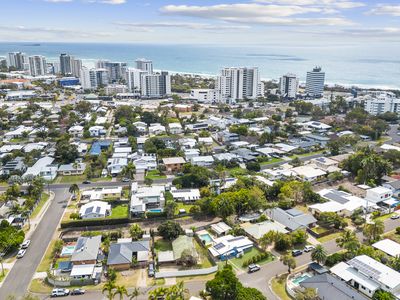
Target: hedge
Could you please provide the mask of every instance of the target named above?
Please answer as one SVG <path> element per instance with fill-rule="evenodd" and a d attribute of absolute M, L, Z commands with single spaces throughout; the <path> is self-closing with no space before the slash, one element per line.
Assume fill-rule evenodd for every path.
<path fill-rule="evenodd" d="M 79 227 L 94 226 L 100 226 L 113 225 L 129 223 L 131 220 L 128 218 L 113 218 L 115 219 L 109 218 L 100 218 L 98 219 L 91 219 L 75 220 L 65 221 L 61 223 L 60 227 L 63 228 Z"/>
<path fill-rule="evenodd" d="M 152 212 L 148 211 L 147 213 L 146 211 L 146 216 L 148 219 L 159 218 L 164 218 L 166 217 L 166 213 L 164 212 Z"/>

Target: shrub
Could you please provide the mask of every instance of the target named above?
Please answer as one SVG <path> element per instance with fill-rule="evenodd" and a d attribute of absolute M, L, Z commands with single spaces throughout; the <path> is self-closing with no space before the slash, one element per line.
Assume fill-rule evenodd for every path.
<path fill-rule="evenodd" d="M 80 218 L 80 217 L 79 213 L 71 213 L 70 215 L 70 219 L 75 220 Z"/>
<path fill-rule="evenodd" d="M 103 218 L 99 219 L 91 219 L 77 220 L 65 221 L 61 223 L 60 227 L 63 228 L 88 227 L 86 226 L 100 226 L 113 225 L 129 223 L 130 220 L 127 218 L 118 218 L 112 219 Z"/>
<path fill-rule="evenodd" d="M 340 262 L 345 260 L 345 253 L 335 253 L 330 255 L 329 255 L 326 260 L 325 265 L 329 267 L 330 267 Z"/>
<path fill-rule="evenodd" d="M 399 234 L 400 236 L 400 226 L 398 227 L 396 227 L 396 234 Z"/>

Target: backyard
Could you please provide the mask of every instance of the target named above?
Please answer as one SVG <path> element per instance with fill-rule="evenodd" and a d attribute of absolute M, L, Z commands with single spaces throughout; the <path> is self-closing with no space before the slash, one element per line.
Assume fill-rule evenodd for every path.
<path fill-rule="evenodd" d="M 150 170 L 152 171 L 148 171 L 145 177 L 145 178 L 154 180 L 161 179 L 165 179 L 168 177 L 166 176 L 161 174 L 159 170 Z"/>
<path fill-rule="evenodd" d="M 110 218 L 127 218 L 128 216 L 128 205 L 126 204 L 121 204 L 113 207 L 112 210 Z"/>

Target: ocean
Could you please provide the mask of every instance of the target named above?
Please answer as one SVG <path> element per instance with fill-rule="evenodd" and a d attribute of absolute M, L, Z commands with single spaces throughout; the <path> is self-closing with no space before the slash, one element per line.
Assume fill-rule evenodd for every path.
<path fill-rule="evenodd" d="M 48 61 L 57 61 L 60 53 L 67 53 L 83 60 L 84 65 L 93 66 L 95 61 L 99 59 L 107 59 L 115 61 L 127 62 L 130 66 L 134 66 L 134 59 L 144 57 L 153 60 L 154 68 L 160 70 L 209 75 L 216 75 L 222 67 L 239 66 L 258 66 L 262 79 L 277 79 L 282 75 L 290 72 L 298 75 L 301 81 L 305 81 L 307 71 L 316 66 L 321 66 L 326 73 L 326 82 L 331 84 L 354 85 L 365 87 L 400 88 L 400 45 L 394 44 L 390 47 L 380 44 L 376 44 L 368 46 L 344 45 L 311 45 L 307 47 L 265 46 L 241 46 L 233 47 L 221 46 L 187 45 L 114 44 L 78 43 L 53 43 L 39 42 L 35 44 L 30 42 L 24 43 L 13 43 L 0 43 L 0 56 L 5 56 L 10 51 L 21 51 L 31 55 L 39 54 L 46 56 Z"/>

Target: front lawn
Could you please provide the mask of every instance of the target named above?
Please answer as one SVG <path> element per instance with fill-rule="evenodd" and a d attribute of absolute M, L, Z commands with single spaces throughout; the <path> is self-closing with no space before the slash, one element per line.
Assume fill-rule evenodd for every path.
<path fill-rule="evenodd" d="M 72 175 L 68 176 L 59 176 L 55 179 L 55 183 L 75 183 L 81 183 L 86 180 L 86 175 Z"/>
<path fill-rule="evenodd" d="M 36 217 L 40 212 L 42 209 L 44 205 L 48 200 L 50 196 L 49 195 L 48 193 L 43 193 L 41 199 L 37 205 L 34 209 L 30 217 L 32 219 Z"/>
<path fill-rule="evenodd" d="M 262 252 L 255 247 L 253 247 L 250 251 L 244 252 L 244 254 L 242 257 L 238 258 L 233 258 L 229 260 L 229 262 L 239 269 L 247 269 L 247 267 L 245 268 L 243 268 L 243 263 L 247 261 L 255 256 L 260 255 Z M 264 259 L 258 262 L 255 263 L 259 265 L 265 264 L 274 260 L 274 258 L 272 254 L 271 255 Z"/>
<path fill-rule="evenodd" d="M 30 284 L 29 291 L 33 293 L 42 294 L 50 294 L 53 288 L 53 287 L 48 284 L 42 279 L 33 279 Z"/>
<path fill-rule="evenodd" d="M 302 157 L 306 157 L 315 155 L 324 153 L 326 151 L 324 150 L 321 150 L 317 151 L 311 152 L 300 154 L 289 156 L 289 158 L 293 159 L 297 157 L 301 158 Z"/>
<path fill-rule="evenodd" d="M 260 165 L 267 165 L 277 163 L 284 161 L 283 159 L 279 158 L 271 158 L 267 161 L 260 162 Z"/>
<path fill-rule="evenodd" d="M 112 210 L 110 218 L 124 218 L 128 217 L 128 205 L 126 204 L 120 204 L 122 205 L 118 205 L 112 208 Z"/>
<path fill-rule="evenodd" d="M 393 215 L 395 214 L 393 213 L 388 213 L 390 214 L 383 215 L 373 219 L 375 221 L 379 220 L 382 221 L 386 221 L 384 220 L 388 219 Z"/>
<path fill-rule="evenodd" d="M 341 232 L 336 232 L 334 233 L 333 233 L 323 237 L 316 239 L 321 243 L 323 243 L 328 242 L 328 241 L 337 239 L 341 234 Z"/>
<path fill-rule="evenodd" d="M 150 170 L 152 171 L 148 171 L 145 177 L 145 178 L 154 180 L 161 179 L 165 179 L 168 177 L 165 175 L 160 175 L 162 174 L 158 171 L 160 170 Z"/>

